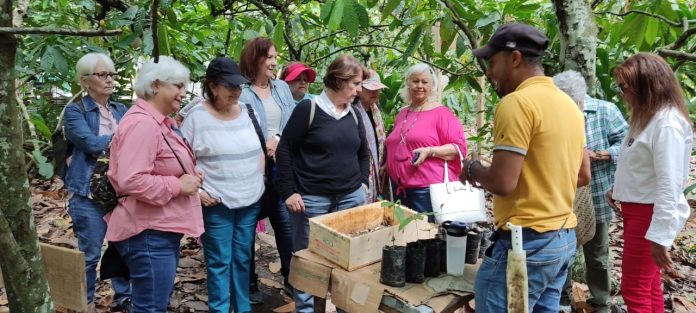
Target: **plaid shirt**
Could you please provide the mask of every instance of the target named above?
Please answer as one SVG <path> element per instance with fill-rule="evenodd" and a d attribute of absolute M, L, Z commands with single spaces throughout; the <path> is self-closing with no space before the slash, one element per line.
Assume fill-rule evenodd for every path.
<path fill-rule="evenodd" d="M 587 145 L 587 149 L 594 151 L 608 151 L 611 156 L 611 161 L 593 161 L 591 164 L 591 187 L 596 217 L 596 223 L 610 223 L 613 217 L 613 211 L 605 197 L 606 192 L 612 187 L 614 180 L 614 175 L 622 140 L 627 134 L 628 130 L 628 126 L 619 109 L 612 103 L 586 96 L 584 102 L 585 129 Z"/>

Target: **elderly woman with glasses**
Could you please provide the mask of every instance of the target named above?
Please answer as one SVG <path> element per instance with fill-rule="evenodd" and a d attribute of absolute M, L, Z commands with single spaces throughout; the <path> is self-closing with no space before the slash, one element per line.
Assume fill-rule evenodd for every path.
<path fill-rule="evenodd" d="M 89 181 L 97 156 L 107 148 L 122 116 L 126 113 L 127 109 L 123 104 L 110 100 L 111 96 L 114 92 L 114 79 L 116 75 L 113 61 L 106 55 L 99 53 L 88 53 L 78 60 L 76 67 L 77 79 L 86 95 L 80 100 L 67 105 L 64 112 L 66 136 L 72 147 L 72 155 L 68 158 L 65 171 L 60 174 L 63 178 L 69 194 L 68 212 L 72 218 L 74 232 L 78 240 L 78 247 L 85 255 L 85 266 L 87 282 L 87 299 L 90 307 L 93 307 L 97 265 L 99 261 L 107 226 L 103 219 L 103 211 L 89 196 Z M 121 278 L 113 278 L 111 282 L 115 292 L 115 302 L 117 306 L 126 308 L 130 300 L 130 289 L 129 282 Z"/>
<path fill-rule="evenodd" d="M 117 194 L 122 196 L 116 208 L 105 217 L 108 227 L 106 237 L 113 244 L 128 266 L 132 285 L 132 312 L 166 312 L 169 299 L 173 290 L 180 251 L 180 241 L 185 233 L 198 238 L 204 231 L 199 189 L 202 185 L 203 174 L 196 171 L 193 152 L 182 136 L 173 119 L 167 116 L 178 111 L 185 94 L 190 70 L 172 58 L 161 55 L 158 62 L 150 61 L 144 64 L 139 71 L 133 87 L 138 98 L 123 119 L 112 141 L 108 176 Z"/>

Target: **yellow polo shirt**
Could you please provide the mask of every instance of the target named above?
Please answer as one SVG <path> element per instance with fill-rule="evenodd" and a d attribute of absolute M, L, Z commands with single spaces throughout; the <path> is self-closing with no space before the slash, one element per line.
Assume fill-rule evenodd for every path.
<path fill-rule="evenodd" d="M 576 190 L 577 179 L 583 156 L 583 149 L 585 145 L 584 118 L 578 107 L 571 98 L 555 86 L 551 77 L 537 76 L 526 80 L 513 92 L 502 98 L 494 113 L 494 150 L 507 150 L 526 156 L 516 190 L 508 196 L 494 196 L 494 219 L 497 226 L 501 227 L 507 222 L 531 228 L 539 232 L 545 232 L 559 229 L 566 220 L 565 228 L 574 228 L 578 223 L 572 209 L 572 204 Z"/>

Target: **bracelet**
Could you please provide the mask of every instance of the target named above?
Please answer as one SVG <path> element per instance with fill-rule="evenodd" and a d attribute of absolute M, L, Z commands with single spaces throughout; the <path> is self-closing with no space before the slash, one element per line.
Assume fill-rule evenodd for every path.
<path fill-rule="evenodd" d="M 474 182 L 476 181 L 473 174 L 473 165 L 476 164 L 481 164 L 479 160 L 474 160 L 470 162 L 469 161 L 467 168 L 467 174 L 468 180 Z"/>
<path fill-rule="evenodd" d="M 429 147 L 429 157 L 431 157 L 431 158 L 435 156 L 435 153 L 433 148 L 431 147 Z"/>

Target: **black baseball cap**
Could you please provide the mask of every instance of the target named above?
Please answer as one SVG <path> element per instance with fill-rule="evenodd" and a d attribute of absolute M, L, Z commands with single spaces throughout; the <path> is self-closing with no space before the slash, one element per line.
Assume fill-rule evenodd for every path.
<path fill-rule="evenodd" d="M 239 86 L 250 82 L 248 79 L 241 75 L 241 71 L 239 65 L 233 60 L 227 57 L 218 57 L 211 61 L 206 70 L 206 77 L 209 79 L 218 79 L 218 78 L 230 86 Z"/>
<path fill-rule="evenodd" d="M 549 39 L 537 29 L 527 24 L 515 23 L 500 26 L 494 33 L 486 45 L 478 49 L 473 50 L 474 55 L 481 58 L 487 59 L 491 57 L 496 53 L 502 50 L 506 50 L 511 51 L 516 50 L 520 51 L 523 55 L 532 56 L 541 56 L 548 46 Z"/>

